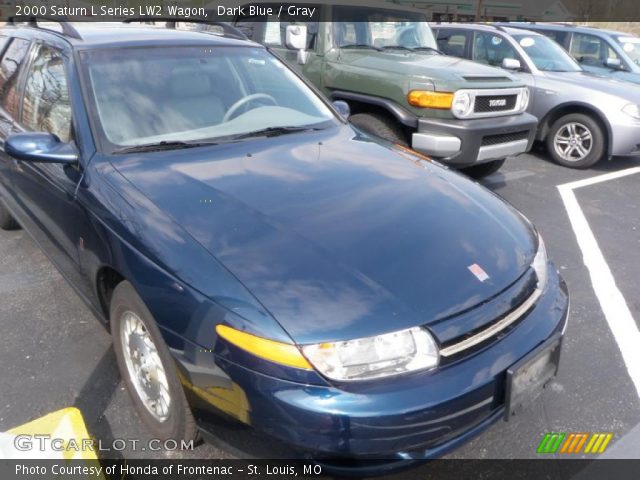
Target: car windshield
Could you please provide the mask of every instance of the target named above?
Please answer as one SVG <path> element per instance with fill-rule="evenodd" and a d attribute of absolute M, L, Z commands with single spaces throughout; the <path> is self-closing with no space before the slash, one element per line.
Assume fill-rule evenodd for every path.
<path fill-rule="evenodd" d="M 640 65 L 640 38 L 633 36 L 622 36 L 620 37 L 615 37 L 616 41 L 620 44 L 627 55 L 635 64 Z"/>
<path fill-rule="evenodd" d="M 433 34 L 423 14 L 398 10 L 392 10 L 356 7 L 334 6 L 334 41 L 336 46 L 342 48 L 370 48 L 391 50 L 396 49 L 414 49 L 421 50 L 427 53 L 434 53 L 437 47 Z"/>
<path fill-rule="evenodd" d="M 81 55 L 82 69 L 103 138 L 107 140 L 113 151 L 126 147 L 161 144 L 168 148 L 183 146 L 197 142 L 211 142 L 251 137 L 252 132 L 291 132 L 309 128 L 326 128 L 337 122 L 335 115 L 309 87 L 271 54 L 262 48 L 246 47 L 206 47 L 129 48 L 86 51 Z"/>
<path fill-rule="evenodd" d="M 539 35 L 529 35 L 523 34 L 512 36 L 528 55 L 537 68 L 543 71 L 566 72 L 574 72 L 583 70 L 578 63 L 554 41 L 545 36 Z"/>

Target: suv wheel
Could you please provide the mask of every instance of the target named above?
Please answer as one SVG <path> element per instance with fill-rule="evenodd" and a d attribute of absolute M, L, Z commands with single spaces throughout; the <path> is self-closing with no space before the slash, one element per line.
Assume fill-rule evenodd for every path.
<path fill-rule="evenodd" d="M 112 297 L 110 312 L 111 330 L 119 369 L 133 403 L 140 417 L 156 438 L 163 440 L 169 439 L 191 441 L 197 437 L 197 429 L 171 356 L 158 328 L 150 313 L 129 282 L 123 281 L 115 289 Z"/>
<path fill-rule="evenodd" d="M 500 159 L 472 166 L 461 169 L 462 172 L 471 177 L 475 179 L 479 179 L 485 177 L 494 173 L 498 171 L 504 164 L 506 159 Z"/>
<path fill-rule="evenodd" d="M 552 126 L 546 138 L 547 148 L 553 160 L 558 164 L 572 168 L 583 169 L 590 167 L 602 159 L 605 155 L 605 138 L 601 126 L 592 117 L 582 114 L 569 114 L 557 120 Z"/>
<path fill-rule="evenodd" d="M 374 113 L 361 113 L 352 115 L 349 120 L 354 126 L 366 132 L 391 142 L 405 147 L 409 146 L 404 132 L 398 122 L 386 115 Z"/>
<path fill-rule="evenodd" d="M 0 229 L 5 230 L 15 230 L 20 228 L 20 226 L 17 222 L 11 215 L 7 208 L 4 205 L 0 199 Z"/>

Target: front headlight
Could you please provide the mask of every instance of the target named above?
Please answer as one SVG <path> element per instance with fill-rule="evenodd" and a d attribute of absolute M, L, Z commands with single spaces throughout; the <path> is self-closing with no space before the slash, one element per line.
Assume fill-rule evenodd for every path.
<path fill-rule="evenodd" d="M 519 109 L 522 113 L 523 112 L 527 109 L 530 99 L 530 93 L 528 87 L 525 87 L 522 92 L 522 93 L 520 97 L 520 102 Z"/>
<path fill-rule="evenodd" d="M 534 259 L 532 263 L 532 267 L 535 271 L 538 279 L 538 289 L 542 291 L 546 287 L 548 273 L 547 271 L 548 265 L 548 261 L 546 249 L 542 236 L 538 235 L 538 250 Z"/>
<path fill-rule="evenodd" d="M 418 327 L 410 329 L 377 336 L 348 341 L 305 346 L 302 350 L 305 356 L 314 367 L 322 374 L 331 379 L 341 381 L 349 381 L 366 380 L 394 375 L 412 371 L 432 369 L 438 365 L 439 359 L 438 347 L 430 334 L 423 328 Z"/>
<path fill-rule="evenodd" d="M 622 111 L 628 115 L 636 119 L 640 119 L 640 106 L 636 104 L 630 103 L 624 106 L 622 110 Z"/>
<path fill-rule="evenodd" d="M 452 112 L 456 117 L 463 118 L 470 114 L 473 107 L 470 94 L 466 92 L 456 92 L 454 96 L 453 102 L 451 108 Z"/>

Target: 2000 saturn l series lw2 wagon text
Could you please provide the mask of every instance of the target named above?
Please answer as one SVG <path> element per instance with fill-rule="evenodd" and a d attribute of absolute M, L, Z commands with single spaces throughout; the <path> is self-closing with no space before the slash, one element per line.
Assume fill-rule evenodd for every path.
<path fill-rule="evenodd" d="M 110 328 L 121 373 L 139 413 L 157 438 L 191 439 L 200 431 L 215 431 L 216 413 L 222 412 L 318 457 L 428 458 L 441 454 L 532 399 L 556 372 L 568 308 L 568 294 L 534 227 L 519 213 L 486 189 L 423 157 L 355 130 L 310 86 L 264 48 L 252 42 L 225 36 L 140 26 L 65 26 L 63 34 L 32 26 L 10 26 L 3 29 L 0 92 L 3 149 L 0 164 L 3 227 L 23 225 Z"/>

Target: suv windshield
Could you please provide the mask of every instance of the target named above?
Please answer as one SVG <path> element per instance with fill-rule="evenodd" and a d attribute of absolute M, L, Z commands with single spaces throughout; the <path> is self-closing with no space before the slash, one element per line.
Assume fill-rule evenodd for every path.
<path fill-rule="evenodd" d="M 537 68 L 542 71 L 565 72 L 574 72 L 583 70 L 578 63 L 556 43 L 552 40 L 545 36 L 537 35 L 515 34 L 513 37 L 528 55 Z"/>
<path fill-rule="evenodd" d="M 333 11 L 334 31 L 334 41 L 336 46 L 341 48 L 410 49 L 422 49 L 427 52 L 434 52 L 437 47 L 433 34 L 423 14 L 398 10 L 335 6 Z"/>
<path fill-rule="evenodd" d="M 325 128 L 337 121 L 333 113 L 311 89 L 277 59 L 262 48 L 242 47 L 206 47 L 127 48 L 86 51 L 81 54 L 82 69 L 101 132 L 114 151 L 126 147 L 160 144 L 167 148 L 179 148 L 202 142 L 248 138 L 252 133 L 273 135 L 313 128 Z"/>
<path fill-rule="evenodd" d="M 635 64 L 640 65 L 640 38 L 633 36 L 621 36 L 619 37 L 614 37 L 616 41 L 620 44 L 627 55 Z"/>

